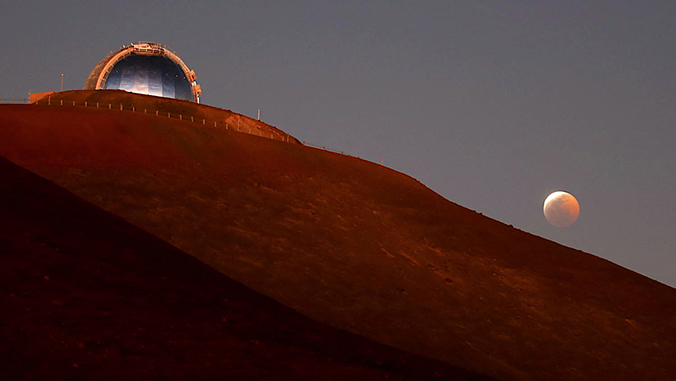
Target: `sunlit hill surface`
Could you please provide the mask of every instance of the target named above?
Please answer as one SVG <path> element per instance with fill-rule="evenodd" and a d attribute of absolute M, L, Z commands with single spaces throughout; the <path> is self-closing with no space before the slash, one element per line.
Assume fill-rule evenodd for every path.
<path fill-rule="evenodd" d="M 253 375 L 252 379 L 330 379 L 396 377 L 406 379 L 479 379 L 483 375 L 499 380 L 668 380 L 676 373 L 676 290 L 597 257 L 530 235 L 446 200 L 411 177 L 361 159 L 307 147 L 278 129 L 228 111 L 187 102 L 112 91 L 72 91 L 53 95 L 48 105 L 0 105 L 0 155 L 19 167 L 3 161 L 3 268 L 3 340 L 14 355 L 3 357 L 20 377 L 37 371 L 26 364 L 44 363 L 67 374 L 92 374 L 104 364 L 112 373 L 166 365 L 186 374 L 241 377 L 268 366 L 269 373 Z M 246 326 L 228 331 L 228 323 Z M 331 366 L 311 367 L 317 361 Z"/>

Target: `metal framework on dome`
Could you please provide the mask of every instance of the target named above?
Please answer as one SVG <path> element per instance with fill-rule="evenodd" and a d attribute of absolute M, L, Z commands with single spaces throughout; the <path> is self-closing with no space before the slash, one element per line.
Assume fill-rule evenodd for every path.
<path fill-rule="evenodd" d="M 141 41 L 135 44 L 133 43 L 128 46 L 122 46 L 118 52 L 112 52 L 96 65 L 90 74 L 85 84 L 84 90 L 93 90 L 106 89 L 106 83 L 111 72 L 117 63 L 132 55 L 147 56 L 157 56 L 166 57 L 180 67 L 190 84 L 195 103 L 199 103 L 199 99 L 201 94 L 201 87 L 196 81 L 196 75 L 194 70 L 190 70 L 182 60 L 165 45 L 152 42 Z"/>

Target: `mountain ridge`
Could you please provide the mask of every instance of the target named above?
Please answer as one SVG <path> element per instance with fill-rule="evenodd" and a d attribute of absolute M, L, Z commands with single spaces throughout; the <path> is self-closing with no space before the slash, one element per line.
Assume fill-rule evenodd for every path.
<path fill-rule="evenodd" d="M 111 110 L 96 111 L 36 106 L 8 106 L 0 111 L 0 124 L 7 138 L 0 146 L 0 155 L 69 189 L 77 195 L 143 228 L 231 277 L 316 320 L 395 346 L 501 379 L 638 379 L 669 379 L 675 370 L 670 360 L 676 352 L 675 336 L 676 290 L 597 257 L 528 234 L 450 202 L 407 175 L 356 158 L 221 129 Z"/>

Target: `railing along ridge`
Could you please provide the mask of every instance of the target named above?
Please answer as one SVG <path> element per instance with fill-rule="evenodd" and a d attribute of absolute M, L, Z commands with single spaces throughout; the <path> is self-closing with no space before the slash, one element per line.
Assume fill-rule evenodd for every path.
<path fill-rule="evenodd" d="M 252 135 L 281 141 L 290 142 L 292 137 L 288 134 L 283 134 L 276 130 L 272 129 L 269 136 L 260 129 L 253 129 L 247 126 L 240 126 L 239 119 L 236 126 L 221 120 L 209 121 L 205 118 L 195 118 L 195 117 L 181 114 L 173 114 L 170 112 L 161 112 L 157 109 L 153 112 L 148 112 L 148 108 L 143 108 L 143 114 L 148 115 L 154 115 L 160 117 L 166 117 L 170 119 L 180 120 L 193 123 L 199 122 L 203 125 L 211 124 L 213 121 L 213 126 L 217 128 L 224 126 L 226 130 L 231 130 Z M 34 105 L 77 107 L 93 108 L 126 111 L 141 113 L 141 108 L 137 109 L 134 105 L 125 107 L 124 103 L 119 103 L 119 107 L 115 104 L 108 102 L 109 103 L 91 102 L 85 101 L 81 103 L 74 101 L 54 100 L 53 103 L 50 96 L 47 100 L 43 99 L 36 101 Z M 258 130 L 258 134 L 254 133 Z M 274 138 L 276 134 L 278 138 Z"/>
<path fill-rule="evenodd" d="M 76 101 L 67 101 L 61 100 L 53 102 L 49 96 L 45 102 L 44 98 L 33 103 L 35 105 L 83 107 L 88 108 L 105 108 L 106 103 L 101 104 L 100 102 L 89 104 L 88 100 L 79 105 Z M 176 119 L 193 123 L 199 123 L 201 119 L 202 125 L 211 125 L 212 121 L 207 122 L 207 118 L 196 118 L 193 116 L 186 116 L 186 118 L 181 114 L 171 114 L 171 112 L 161 112 L 156 109 L 155 112 L 148 112 L 148 108 L 143 108 L 143 114 L 148 115 L 154 115 L 160 117 L 166 117 L 170 119 Z M 253 129 L 250 127 L 240 126 L 238 118 L 238 122 L 236 126 L 232 125 L 226 121 L 213 121 L 213 126 L 217 128 L 225 126 L 225 130 L 232 130 L 236 132 L 248 134 L 261 137 L 268 138 L 267 133 L 264 136 L 262 130 L 258 129 Z M 352 156 L 339 149 L 328 148 L 323 145 L 301 141 L 302 145 L 346 156 Z M 290 142 L 292 138 L 290 134 L 285 133 L 283 134 L 276 130 L 271 130 L 269 139 Z M 111 110 L 127 111 L 132 112 L 141 112 L 134 106 L 125 108 L 122 103 L 113 107 L 113 103 L 107 102 L 107 108 Z M 4 100 L 11 99 L 11 104 L 27 104 L 29 99 L 19 99 L 23 103 L 17 103 L 15 98 L 0 98 L 0 104 Z M 276 133 L 279 139 L 274 138 Z M 258 134 L 254 133 L 257 130 Z M 359 156 L 354 157 L 359 158 Z"/>
<path fill-rule="evenodd" d="M 28 104 L 29 102 L 29 98 L 0 98 L 0 104 Z"/>

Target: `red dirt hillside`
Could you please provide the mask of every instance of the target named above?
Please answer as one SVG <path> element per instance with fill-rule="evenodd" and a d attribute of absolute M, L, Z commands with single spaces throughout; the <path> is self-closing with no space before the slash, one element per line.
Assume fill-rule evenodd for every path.
<path fill-rule="evenodd" d="M 1 321 L 0 372 L 5 380 L 34 379 L 205 379 L 210 378 L 248 380 L 342 380 L 429 379 L 488 380 L 488 378 L 457 369 L 440 362 L 410 354 L 315 322 L 286 307 L 237 283 L 163 241 L 76 197 L 66 190 L 0 158 L 0 170 L 3 180 L 0 184 L 0 290 Z"/>
<path fill-rule="evenodd" d="M 123 111 L 71 107 L 0 105 L 0 155 L 57 183 L 77 195 L 151 233 L 240 282 L 312 318 L 384 343 L 504 380 L 649 380 L 669 380 L 676 374 L 676 290 L 597 257 L 528 234 L 447 201 L 412 178 L 382 166 L 354 158 L 205 125 Z"/>
<path fill-rule="evenodd" d="M 106 109 L 124 110 L 189 121 L 196 124 L 202 124 L 224 128 L 234 129 L 238 131 L 278 140 L 301 144 L 298 140 L 277 128 L 262 122 L 231 111 L 183 100 L 164 98 L 127 92 L 123 90 L 75 90 L 52 93 L 37 101 L 37 105 L 61 107 L 84 107 Z"/>

